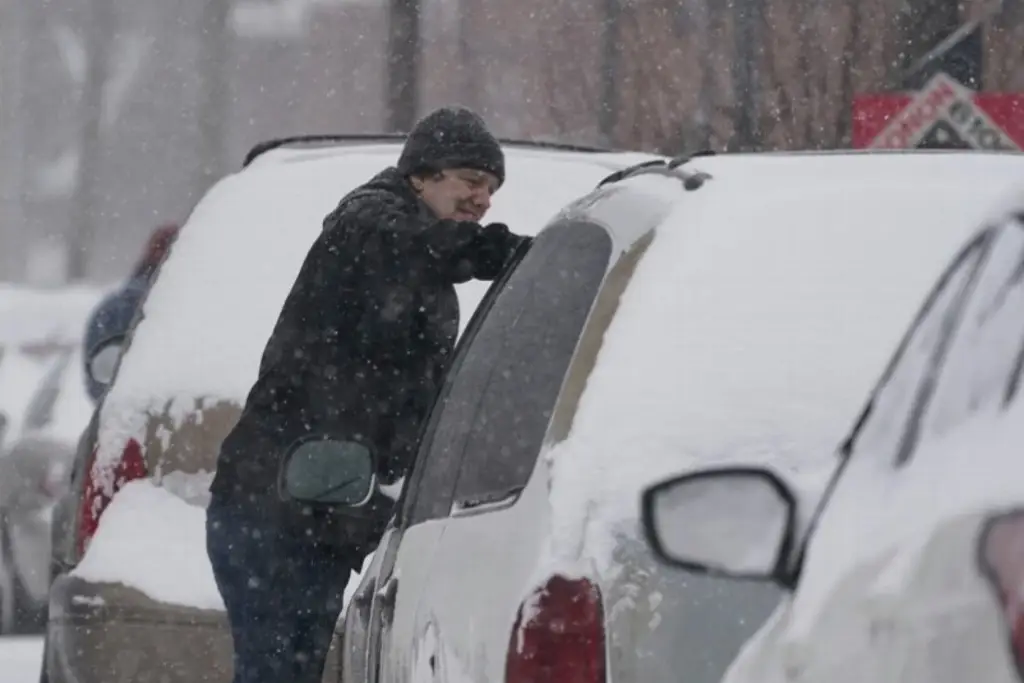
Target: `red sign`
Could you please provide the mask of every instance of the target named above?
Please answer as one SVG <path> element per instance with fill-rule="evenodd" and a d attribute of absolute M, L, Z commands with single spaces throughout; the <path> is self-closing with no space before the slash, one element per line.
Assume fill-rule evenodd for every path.
<path fill-rule="evenodd" d="M 976 93 L 942 72 L 930 80 L 922 90 L 912 95 L 886 94 L 859 95 L 854 98 L 852 141 L 855 148 L 947 148 L 1023 150 L 1024 146 L 1024 94 Z"/>

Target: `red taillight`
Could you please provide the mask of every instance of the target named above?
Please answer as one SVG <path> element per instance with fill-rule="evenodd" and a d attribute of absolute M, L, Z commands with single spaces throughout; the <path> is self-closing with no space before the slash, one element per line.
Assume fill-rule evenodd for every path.
<path fill-rule="evenodd" d="M 985 524 L 979 539 L 979 557 L 982 573 L 986 577 L 1002 608 L 1002 616 L 1011 654 L 1016 665 L 1018 676 L 1024 681 L 1024 593 L 1021 588 L 1024 584 L 1024 510 L 1015 510 L 990 518 Z"/>
<path fill-rule="evenodd" d="M 101 515 L 109 504 L 113 496 L 127 482 L 145 477 L 147 472 L 140 444 L 132 438 L 126 444 L 121 457 L 113 471 L 113 476 L 99 472 L 95 466 L 96 450 L 94 449 L 86 464 L 84 489 L 81 501 L 76 542 L 77 556 L 82 557 L 97 529 Z"/>
<path fill-rule="evenodd" d="M 604 618 L 600 592 L 597 586 L 587 579 L 572 579 L 555 574 L 520 606 L 510 638 L 506 664 L 505 683 L 606 683 Z"/>

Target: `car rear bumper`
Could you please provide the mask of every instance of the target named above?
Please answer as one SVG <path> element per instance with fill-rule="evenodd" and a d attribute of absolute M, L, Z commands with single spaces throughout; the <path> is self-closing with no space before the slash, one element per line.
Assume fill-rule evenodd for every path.
<path fill-rule="evenodd" d="M 65 574 L 57 577 L 51 589 L 47 633 L 47 668 L 50 683 L 104 683 L 112 681 L 132 681 L 136 683 L 231 679 L 231 642 L 224 613 L 156 603 L 136 590 L 117 584 L 93 584 Z"/>
<path fill-rule="evenodd" d="M 232 644 L 225 614 L 221 612 L 155 602 L 138 591 L 119 584 L 94 584 L 63 574 L 56 579 L 51 590 L 46 663 L 50 683 L 109 683 L 115 681 L 131 681 L 135 683 L 193 683 L 197 681 L 230 681 L 232 676 Z M 339 682 L 336 643 L 329 656 L 323 681 Z"/>

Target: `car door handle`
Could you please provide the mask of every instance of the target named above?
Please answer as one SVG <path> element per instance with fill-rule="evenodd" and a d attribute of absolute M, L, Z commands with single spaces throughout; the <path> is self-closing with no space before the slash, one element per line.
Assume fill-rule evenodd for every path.
<path fill-rule="evenodd" d="M 393 608 L 398 586 L 398 578 L 393 574 L 377 592 L 376 597 L 383 607 Z"/>
<path fill-rule="evenodd" d="M 374 595 L 375 581 L 367 585 L 365 590 L 359 592 L 353 596 L 352 601 L 359 609 L 364 609 L 371 604 Z"/>
<path fill-rule="evenodd" d="M 383 625 L 390 626 L 393 618 L 398 586 L 398 579 L 393 574 L 385 583 L 377 593 L 376 595 L 380 609 L 380 617 Z"/>

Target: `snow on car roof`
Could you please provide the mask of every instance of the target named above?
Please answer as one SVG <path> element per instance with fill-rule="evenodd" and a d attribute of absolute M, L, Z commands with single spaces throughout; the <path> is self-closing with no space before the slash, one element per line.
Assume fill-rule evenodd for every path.
<path fill-rule="evenodd" d="M 925 295 L 950 258 L 1024 174 L 1024 155 L 949 154 L 915 155 L 777 155 L 700 158 L 686 167 L 713 175 L 701 190 L 685 194 L 675 214 L 663 224 L 623 295 L 581 399 L 569 436 L 549 451 L 553 537 L 544 564 L 612 571 L 611 554 L 617 534 L 637 535 L 640 489 L 666 476 L 709 463 L 769 460 L 816 488 L 831 470 L 835 451 Z M 640 176 L 624 183 L 649 182 Z"/>
<path fill-rule="evenodd" d="M 49 289 L 29 287 L 0 282 L 0 347 L 51 342 L 63 344 L 75 344 L 80 343 L 88 316 L 105 292 L 103 288 L 80 285 Z"/>
<path fill-rule="evenodd" d="M 223 179 L 202 199 L 187 222 L 143 305 L 144 319 L 138 324 L 115 381 L 104 401 L 98 460 L 102 463 L 118 456 L 125 440 L 143 430 L 146 410 L 163 410 L 167 405 L 180 414 L 193 410 L 195 398 L 242 402 L 256 378 L 263 348 L 309 247 L 321 229 L 323 219 L 343 195 L 398 159 L 399 144 L 381 144 L 330 149 L 273 150 L 260 157 L 246 170 Z M 613 169 L 654 157 L 637 154 L 601 154 L 590 157 L 583 153 L 547 152 L 507 148 L 507 182 L 494 198 L 486 220 L 506 222 L 513 231 L 534 234 L 567 203 L 589 191 Z M 473 282 L 459 287 L 463 326 L 486 290 L 486 283 Z"/>

